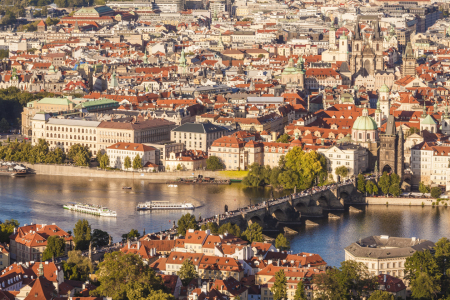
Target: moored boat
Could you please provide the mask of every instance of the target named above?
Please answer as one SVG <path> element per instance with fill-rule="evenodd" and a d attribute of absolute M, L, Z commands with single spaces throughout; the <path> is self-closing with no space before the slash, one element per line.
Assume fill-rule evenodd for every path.
<path fill-rule="evenodd" d="M 196 209 L 194 205 L 190 203 L 171 203 L 168 201 L 151 201 L 147 202 L 139 203 L 136 208 L 138 211 L 143 210 L 191 210 Z"/>
<path fill-rule="evenodd" d="M 63 205 L 63 208 L 66 209 L 74 211 L 86 213 L 99 216 L 116 217 L 117 213 L 116 212 L 111 210 L 106 207 L 95 205 L 89 204 L 75 203 L 71 203 L 69 204 Z"/>

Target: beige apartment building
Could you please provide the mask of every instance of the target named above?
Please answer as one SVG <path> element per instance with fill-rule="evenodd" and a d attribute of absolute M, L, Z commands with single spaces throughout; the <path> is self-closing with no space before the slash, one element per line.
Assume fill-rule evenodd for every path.
<path fill-rule="evenodd" d="M 110 146 L 106 148 L 106 154 L 108 155 L 110 163 L 110 167 L 125 170 L 129 170 L 124 167 L 125 158 L 129 156 L 131 163 L 131 168 L 132 170 L 133 162 L 137 155 L 140 157 L 142 166 L 148 163 L 155 164 L 155 148 L 138 143 L 117 143 Z"/>
<path fill-rule="evenodd" d="M 97 139 L 97 128 L 101 122 L 95 121 L 88 121 L 80 119 L 68 119 L 50 118 L 49 114 L 43 113 L 37 113 L 32 120 L 32 145 L 36 145 L 40 139 L 45 139 L 49 144 L 50 149 L 61 148 L 63 152 L 67 153 L 72 145 L 76 144 L 80 144 L 89 148 L 94 156 L 96 155 L 98 150 Z"/>
<path fill-rule="evenodd" d="M 138 118 L 136 119 L 123 121 L 119 120 L 105 121 L 101 122 L 98 126 L 98 150 L 105 150 L 109 146 L 116 143 L 154 143 L 162 141 L 168 141 L 170 138 L 170 132 L 175 127 L 175 123 L 162 119 L 152 119 Z"/>
<path fill-rule="evenodd" d="M 373 275 L 386 274 L 403 279 L 405 275 L 404 271 L 405 267 L 406 258 L 412 256 L 415 252 L 420 251 L 430 250 L 435 246 L 434 243 L 428 240 L 422 240 L 416 237 L 408 238 L 392 237 L 384 235 L 378 236 L 370 236 L 352 244 L 345 248 L 345 260 L 353 260 L 364 263 L 368 267 L 368 271 Z"/>
<path fill-rule="evenodd" d="M 215 140 L 223 136 L 227 135 L 228 131 L 226 128 L 216 125 L 209 123 L 186 123 L 182 125 L 177 127 L 172 130 L 170 138 L 173 142 L 185 144 L 185 150 L 199 150 L 207 152 L 209 148 Z"/>

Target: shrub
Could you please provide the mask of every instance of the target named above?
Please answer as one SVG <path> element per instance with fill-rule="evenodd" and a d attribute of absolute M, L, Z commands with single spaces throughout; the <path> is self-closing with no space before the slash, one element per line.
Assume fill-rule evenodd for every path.
<path fill-rule="evenodd" d="M 422 203 L 422 207 L 424 207 L 425 206 L 423 201 Z"/>

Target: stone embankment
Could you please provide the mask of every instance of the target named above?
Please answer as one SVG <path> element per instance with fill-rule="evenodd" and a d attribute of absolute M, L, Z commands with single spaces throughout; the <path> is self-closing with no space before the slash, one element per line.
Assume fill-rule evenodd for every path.
<path fill-rule="evenodd" d="M 433 204 L 437 206 L 436 199 L 424 198 L 404 198 L 382 197 L 366 197 L 364 202 L 368 205 L 388 205 L 411 206 L 432 206 Z M 445 206 L 445 204 L 450 205 L 450 201 L 444 200 L 439 202 L 439 206 Z"/>
<path fill-rule="evenodd" d="M 229 180 L 229 178 L 220 174 L 220 172 L 208 171 L 201 170 L 195 171 L 160 172 L 156 173 L 140 172 L 113 171 L 99 170 L 96 168 L 80 167 L 60 165 L 42 164 L 23 164 L 34 173 L 38 175 L 70 176 L 72 176 L 95 178 L 128 179 L 134 179 L 147 180 L 158 183 L 165 183 L 168 181 L 173 181 L 179 178 L 187 178 L 191 176 L 198 177 L 198 175 L 202 175 L 204 177 L 211 177 L 220 180 Z M 242 178 L 234 178 L 237 179 L 244 179 Z"/>

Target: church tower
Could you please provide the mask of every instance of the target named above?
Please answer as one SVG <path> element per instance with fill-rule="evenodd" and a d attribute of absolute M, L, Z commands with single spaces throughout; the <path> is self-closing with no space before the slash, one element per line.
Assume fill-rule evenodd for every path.
<path fill-rule="evenodd" d="M 450 132 L 450 120 L 448 112 L 448 106 L 446 106 L 444 112 L 443 116 L 442 114 L 441 125 L 441 130 L 443 134 L 449 134 Z"/>
<path fill-rule="evenodd" d="M 383 116 L 380 106 L 380 101 L 377 101 L 377 108 L 375 112 L 375 120 L 377 124 L 377 127 L 380 128 L 381 128 L 382 124 Z"/>
<path fill-rule="evenodd" d="M 380 135 L 380 142 L 379 159 L 380 173 L 386 172 L 390 173 L 391 172 L 395 173 L 401 177 L 399 178 L 403 178 L 403 133 L 397 135 L 394 116 L 389 115 L 387 121 L 386 129 L 385 133 Z"/>
<path fill-rule="evenodd" d="M 352 41 L 352 58 L 350 64 L 350 70 L 352 74 L 355 74 L 362 66 L 362 57 L 361 55 L 363 50 L 364 42 L 361 36 L 359 25 L 359 18 L 357 18 L 356 22 L 355 31 L 355 35 Z"/>
<path fill-rule="evenodd" d="M 339 53 L 343 54 L 347 54 L 348 52 L 348 38 L 344 32 L 340 37 L 339 42 Z"/>
<path fill-rule="evenodd" d="M 384 84 L 383 85 L 379 90 L 378 93 L 379 97 L 378 98 L 378 102 L 380 103 L 380 107 L 382 115 L 382 121 L 386 119 L 389 115 L 390 111 L 390 102 L 389 97 L 390 91 L 388 87 Z"/>
<path fill-rule="evenodd" d="M 405 76 L 410 75 L 415 76 L 416 74 L 416 59 L 414 56 L 413 50 L 410 42 L 408 42 L 406 47 L 405 52 L 402 58 L 403 63 L 402 68 L 402 75 Z"/>
<path fill-rule="evenodd" d="M 336 27 L 335 29 L 333 22 L 329 30 L 329 49 L 335 49 L 336 47 Z"/>

